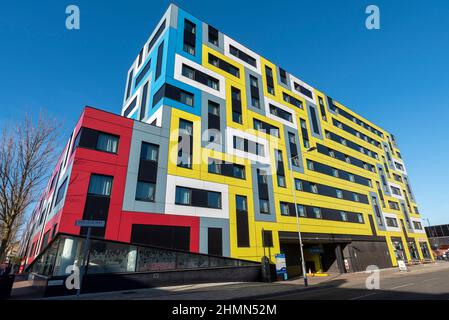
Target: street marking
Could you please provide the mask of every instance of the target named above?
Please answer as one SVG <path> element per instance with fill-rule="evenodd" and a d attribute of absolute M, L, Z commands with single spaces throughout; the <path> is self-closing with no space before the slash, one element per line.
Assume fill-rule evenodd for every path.
<path fill-rule="evenodd" d="M 429 282 L 427 281 L 437 280 L 441 278 L 431 278 L 429 279 L 423 280 L 423 282 Z"/>
<path fill-rule="evenodd" d="M 410 284 L 406 284 L 390 288 L 388 289 L 396 289 L 408 286 L 414 285 L 416 283 L 408 283 Z"/>
<path fill-rule="evenodd" d="M 353 298 L 348 299 L 350 300 L 355 300 L 366 297 L 371 296 L 377 294 L 375 293 L 369 293 L 371 294 L 367 294 L 360 296 L 355 297 Z"/>

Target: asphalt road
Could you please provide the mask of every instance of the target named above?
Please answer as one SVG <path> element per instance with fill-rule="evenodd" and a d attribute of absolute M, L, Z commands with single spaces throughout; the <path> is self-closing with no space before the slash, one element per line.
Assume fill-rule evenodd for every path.
<path fill-rule="evenodd" d="M 439 300 L 449 300 L 449 268 L 430 268 L 424 272 L 411 272 L 405 273 L 395 272 L 390 274 L 380 275 L 379 289 L 370 290 L 366 289 L 365 282 L 368 274 L 360 274 L 341 279 L 336 279 L 328 282 L 323 286 L 319 286 L 302 292 L 274 297 L 269 299 L 298 300 L 408 300 L 412 299 Z"/>

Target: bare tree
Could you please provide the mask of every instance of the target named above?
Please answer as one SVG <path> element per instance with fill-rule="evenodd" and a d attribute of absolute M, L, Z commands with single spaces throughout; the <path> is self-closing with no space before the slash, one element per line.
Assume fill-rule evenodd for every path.
<path fill-rule="evenodd" d="M 26 115 L 23 120 L 12 126 L 4 126 L 1 133 L 0 142 L 0 234 L 1 238 L 0 247 L 0 261 L 2 261 L 9 246 L 15 239 L 20 228 L 23 223 L 26 209 L 35 201 L 40 194 L 40 189 L 48 178 L 51 169 L 54 165 L 56 158 L 55 148 L 57 136 L 57 126 L 56 121 L 48 118 L 45 114 L 41 113 L 36 123 L 33 122 L 30 116 Z"/>

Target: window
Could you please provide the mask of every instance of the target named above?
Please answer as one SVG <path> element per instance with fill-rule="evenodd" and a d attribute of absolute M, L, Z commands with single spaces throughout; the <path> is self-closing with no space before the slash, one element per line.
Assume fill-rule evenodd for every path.
<path fill-rule="evenodd" d="M 253 88 L 258 88 L 258 79 L 252 75 L 249 76 L 250 82 L 250 86 L 255 87 Z"/>
<path fill-rule="evenodd" d="M 421 222 L 415 221 L 413 221 L 414 229 L 422 230 L 422 226 Z"/>
<path fill-rule="evenodd" d="M 318 192 L 318 188 L 316 184 L 312 183 L 310 183 L 310 186 L 311 192 L 317 194 Z"/>
<path fill-rule="evenodd" d="M 233 122 L 237 123 L 242 124 L 242 114 L 235 111 L 233 111 L 232 114 L 232 118 Z"/>
<path fill-rule="evenodd" d="M 324 102 L 322 98 L 323 97 L 318 96 L 318 98 L 321 114 L 323 120 L 326 121 L 327 121 L 326 111 L 325 109 Z"/>
<path fill-rule="evenodd" d="M 353 200 L 357 202 L 360 202 L 359 195 L 357 193 L 353 193 Z"/>
<path fill-rule="evenodd" d="M 189 106 L 193 106 L 194 102 L 194 95 L 191 93 L 174 86 L 167 83 L 166 83 L 154 94 L 153 99 L 153 104 L 152 102 L 153 107 L 156 106 L 159 101 L 164 97 L 170 99 L 180 102 Z"/>
<path fill-rule="evenodd" d="M 135 80 L 135 87 L 137 88 L 144 78 L 145 78 L 149 71 L 151 66 L 151 60 L 148 60 L 145 65 L 141 70 L 139 74 L 137 76 Z"/>
<path fill-rule="evenodd" d="M 190 79 L 194 80 L 195 76 L 195 70 L 189 66 L 183 64 L 182 69 L 182 75 Z"/>
<path fill-rule="evenodd" d="M 314 162 L 313 162 L 309 160 L 307 160 L 307 166 L 308 170 L 314 171 Z"/>
<path fill-rule="evenodd" d="M 267 86 L 267 92 L 273 95 L 275 95 L 275 91 L 274 86 L 272 69 L 270 67 L 266 66 L 265 67 L 266 78 Z"/>
<path fill-rule="evenodd" d="M 98 136 L 96 148 L 98 150 L 113 153 L 117 153 L 118 143 L 119 138 L 116 136 L 104 133 L 99 133 Z"/>
<path fill-rule="evenodd" d="M 217 192 L 191 188 L 176 186 L 175 204 L 181 205 L 210 208 L 217 209 L 221 209 L 221 193 Z"/>
<path fill-rule="evenodd" d="M 340 213 L 340 217 L 341 221 L 346 221 L 348 220 L 346 212 L 342 211 L 338 212 Z"/>
<path fill-rule="evenodd" d="M 311 106 L 309 106 L 309 110 L 312 123 L 312 128 L 314 133 L 319 134 L 320 132 L 317 117 L 315 109 Z"/>
<path fill-rule="evenodd" d="M 268 214 L 270 213 L 269 206 L 269 201 L 265 199 L 261 199 L 260 197 L 259 202 L 260 213 L 264 214 Z"/>
<path fill-rule="evenodd" d="M 385 217 L 386 225 L 389 227 L 398 227 L 397 219 L 395 218 L 389 217 Z"/>
<path fill-rule="evenodd" d="M 243 166 L 237 165 L 233 165 L 233 176 L 237 178 L 244 179 L 245 179 L 245 170 Z"/>
<path fill-rule="evenodd" d="M 270 113 L 278 117 L 290 122 L 293 122 L 293 119 L 292 114 L 286 111 L 271 104 L 269 105 L 270 109 Z"/>
<path fill-rule="evenodd" d="M 99 175 L 95 174 L 91 174 L 88 190 L 88 194 L 102 196 L 108 197 L 111 195 L 111 191 L 112 187 L 113 177 L 109 176 Z"/>
<path fill-rule="evenodd" d="M 67 179 L 66 177 L 64 181 L 61 185 L 58 190 L 54 206 L 59 205 L 57 204 L 61 201 L 65 194 L 67 185 Z"/>
<path fill-rule="evenodd" d="M 216 116 L 220 116 L 220 108 L 219 104 L 216 103 L 211 101 L 208 101 L 208 113 Z"/>
<path fill-rule="evenodd" d="M 145 49 L 142 48 L 139 53 L 138 58 L 138 62 L 137 66 L 139 67 L 142 61 L 143 54 L 143 50 Z"/>
<path fill-rule="evenodd" d="M 243 151 L 245 151 L 245 146 L 244 148 L 245 143 L 245 139 L 244 139 L 240 137 L 234 136 L 233 139 L 233 148 L 236 149 Z"/>
<path fill-rule="evenodd" d="M 400 171 L 404 171 L 404 169 L 403 165 L 395 161 L 394 163 L 397 169 L 402 170 Z"/>
<path fill-rule="evenodd" d="M 295 90 L 299 91 L 300 92 L 306 96 L 312 99 L 313 99 L 313 95 L 311 91 L 303 86 L 295 82 L 294 85 Z"/>
<path fill-rule="evenodd" d="M 314 217 L 315 218 L 320 219 L 322 218 L 321 209 L 317 207 L 313 207 L 312 210 Z"/>
<path fill-rule="evenodd" d="M 196 41 L 195 37 L 196 31 L 196 25 L 190 21 L 186 19 L 184 21 L 184 37 L 183 50 L 188 53 L 192 55 L 195 55 L 195 47 Z"/>
<path fill-rule="evenodd" d="M 218 163 L 218 162 L 214 160 L 211 162 L 209 162 L 208 167 L 208 172 L 210 173 L 221 174 L 221 167 Z"/>
<path fill-rule="evenodd" d="M 158 156 L 159 146 L 145 142 L 142 142 L 141 150 L 140 159 L 144 160 L 153 161 L 158 161 Z"/>
<path fill-rule="evenodd" d="M 302 102 L 299 100 L 288 94 L 284 92 L 283 93 L 283 100 L 301 109 L 303 108 Z"/>
<path fill-rule="evenodd" d="M 137 184 L 136 194 L 135 199 L 141 201 L 147 201 L 152 202 L 154 201 L 155 193 L 155 184 L 153 183 L 146 182 L 142 181 L 138 181 Z"/>
<path fill-rule="evenodd" d="M 213 27 L 209 25 L 208 28 L 208 41 L 212 44 L 216 46 L 219 46 L 219 35 L 218 30 Z"/>
<path fill-rule="evenodd" d="M 339 171 L 337 169 L 333 168 L 330 170 L 332 170 L 332 174 L 333 176 L 338 178 L 339 176 Z"/>
<path fill-rule="evenodd" d="M 153 37 L 150 41 L 148 45 L 148 47 L 147 52 L 151 52 L 150 51 L 156 42 L 157 41 L 164 30 L 166 25 L 166 21 L 164 20 L 161 24 L 161 25 L 158 29 Z"/>
<path fill-rule="evenodd" d="M 51 238 L 53 239 L 55 237 L 57 229 L 58 224 L 55 224 L 53 227 Z"/>
<path fill-rule="evenodd" d="M 258 87 L 258 79 L 255 77 L 251 75 L 249 75 L 250 86 L 251 88 L 250 92 L 251 96 L 251 104 L 253 107 L 260 108 L 260 103 Z"/>
<path fill-rule="evenodd" d="M 295 189 L 299 191 L 302 191 L 303 190 L 302 181 L 298 179 L 295 179 Z"/>
<path fill-rule="evenodd" d="M 159 45 L 158 50 L 158 52 L 156 68 L 155 79 L 157 80 L 161 74 L 162 64 L 163 54 L 164 46 L 164 42 L 163 42 Z"/>
<path fill-rule="evenodd" d="M 246 197 L 242 196 L 236 196 L 236 209 L 239 211 L 247 211 L 247 201 Z"/>
<path fill-rule="evenodd" d="M 132 84 L 132 82 L 134 71 L 135 70 L 131 70 L 128 76 L 128 81 L 126 93 L 126 97 L 125 100 L 127 100 L 129 98 L 131 90 Z"/>
<path fill-rule="evenodd" d="M 227 176 L 241 179 L 245 179 L 245 167 L 241 165 L 232 163 L 228 163 L 224 161 L 211 158 L 209 158 L 208 163 L 208 172 L 210 173 L 219 174 Z"/>
<path fill-rule="evenodd" d="M 257 169 L 257 174 L 258 184 L 266 184 L 268 183 L 267 172 L 265 170 Z"/>
<path fill-rule="evenodd" d="M 288 203 L 282 202 L 280 202 L 280 207 L 281 215 L 288 216 L 290 216 L 290 212 Z"/>
<path fill-rule="evenodd" d="M 390 186 L 393 194 L 400 196 L 401 196 L 401 192 L 400 189 L 397 188 L 393 186 Z"/>
<path fill-rule="evenodd" d="M 180 119 L 179 125 L 178 150 L 178 166 L 186 168 L 191 168 L 192 164 L 191 162 L 192 156 L 192 147 L 193 127 L 193 123 L 184 119 Z"/>
<path fill-rule="evenodd" d="M 176 187 L 175 204 L 180 205 L 191 205 L 191 200 L 192 190 L 188 188 L 182 187 L 177 187 L 179 186 Z"/>
<path fill-rule="evenodd" d="M 257 98 L 253 96 L 251 96 L 251 104 L 253 107 L 260 108 L 260 102 L 259 98 Z"/>
<path fill-rule="evenodd" d="M 277 178 L 278 186 L 281 187 L 285 188 L 286 186 L 285 176 L 279 175 L 277 175 Z"/>
<path fill-rule="evenodd" d="M 242 117 L 241 96 L 241 91 L 235 87 L 231 87 L 231 93 L 232 113 L 232 118 L 234 122 L 241 124 L 242 122 Z"/>
<path fill-rule="evenodd" d="M 342 199 L 343 198 L 343 194 L 342 190 L 338 189 L 336 189 L 336 192 L 337 198 Z"/>
<path fill-rule="evenodd" d="M 189 106 L 193 106 L 194 97 L 193 94 L 189 93 L 185 91 L 181 91 L 180 94 L 180 102 L 185 104 Z"/>
<path fill-rule="evenodd" d="M 209 191 L 207 193 L 207 204 L 209 208 L 217 208 L 217 209 L 221 208 L 221 193 Z"/>
<path fill-rule="evenodd" d="M 255 118 L 253 118 L 253 122 L 254 128 L 255 129 L 264 133 L 266 133 L 276 137 L 279 137 L 279 128 L 262 121 Z"/>
<path fill-rule="evenodd" d="M 308 216 L 306 214 L 306 210 L 304 206 L 299 204 L 297 204 L 297 208 L 298 214 L 300 217 L 304 217 Z"/>
<path fill-rule="evenodd" d="M 182 68 L 182 75 L 190 79 L 200 83 L 209 87 L 215 90 L 219 90 L 219 80 L 210 76 L 207 74 L 193 68 L 183 63 Z"/>
<path fill-rule="evenodd" d="M 148 89 L 149 82 L 146 82 L 142 90 L 142 95 L 140 111 L 139 120 L 141 121 L 145 118 L 146 114 L 147 103 Z"/>
<path fill-rule="evenodd" d="M 287 84 L 287 78 L 286 71 L 284 69 L 280 68 L 279 67 L 280 80 L 282 83 Z"/>
<path fill-rule="evenodd" d="M 217 57 L 210 53 L 208 55 L 208 63 L 238 78 L 240 77 L 240 73 L 238 68 L 231 64 Z"/>
<path fill-rule="evenodd" d="M 254 67 L 257 67 L 257 64 L 256 59 L 250 56 L 244 52 L 231 45 L 229 45 L 229 52 L 236 57 L 241 60 L 249 64 Z"/>
<path fill-rule="evenodd" d="M 233 148 L 241 151 L 248 152 L 261 156 L 265 156 L 265 150 L 264 145 L 239 137 L 235 136 L 233 136 Z"/>
<path fill-rule="evenodd" d="M 327 175 L 335 177 L 339 179 L 346 180 L 359 184 L 371 187 L 371 180 L 365 177 L 358 175 L 353 174 L 343 170 L 340 170 L 322 163 L 310 160 L 307 160 L 307 166 L 309 170 L 318 172 Z"/>

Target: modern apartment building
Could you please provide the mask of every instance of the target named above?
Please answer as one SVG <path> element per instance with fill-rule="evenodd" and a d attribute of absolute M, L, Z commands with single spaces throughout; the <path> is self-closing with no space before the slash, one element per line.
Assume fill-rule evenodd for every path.
<path fill-rule="evenodd" d="M 106 220 L 105 228 L 96 228 L 92 236 L 123 242 L 156 246 L 257 261 L 267 255 L 273 263 L 276 254 L 285 252 L 289 274 L 299 274 L 300 257 L 298 227 L 302 235 L 307 269 L 313 272 L 347 272 L 364 270 L 369 264 L 387 267 L 397 265 L 397 260 L 420 262 L 433 259 L 405 164 L 394 136 L 300 79 L 211 26 L 171 4 L 128 70 L 121 116 L 89 107 L 85 108 L 34 213 L 23 240 L 24 263 L 28 265 L 57 233 L 83 235 L 87 231 L 74 225 L 78 219 Z"/>

